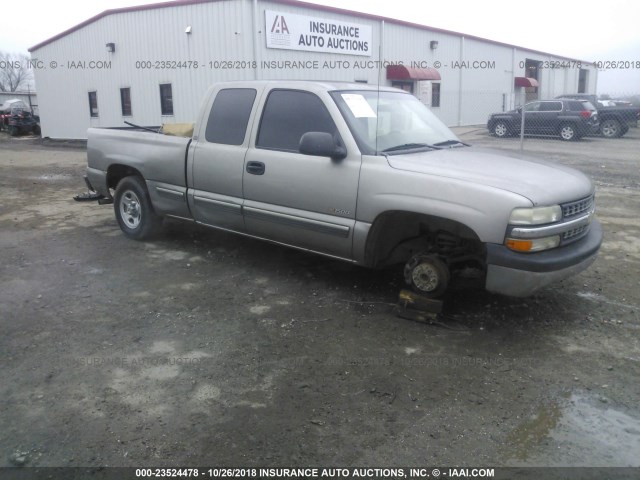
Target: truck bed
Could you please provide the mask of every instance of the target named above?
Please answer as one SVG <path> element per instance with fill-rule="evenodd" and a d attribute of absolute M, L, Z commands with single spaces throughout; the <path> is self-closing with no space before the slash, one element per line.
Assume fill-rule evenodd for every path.
<path fill-rule="evenodd" d="M 182 187 L 186 187 L 185 165 L 187 148 L 192 138 L 165 135 L 132 129 L 89 128 L 88 133 L 88 168 L 106 172 L 108 168 L 120 164 L 129 166 L 138 170 L 146 181 L 158 182 Z"/>

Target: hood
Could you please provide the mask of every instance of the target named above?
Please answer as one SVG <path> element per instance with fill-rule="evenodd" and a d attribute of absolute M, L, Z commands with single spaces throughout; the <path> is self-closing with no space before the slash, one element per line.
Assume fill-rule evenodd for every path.
<path fill-rule="evenodd" d="M 594 188 L 589 178 L 577 170 L 516 153 L 477 147 L 458 147 L 448 149 L 388 156 L 387 161 L 392 168 L 419 173 L 452 178 L 489 186 L 521 195 L 527 198 L 535 205 L 550 205 L 572 201 L 586 197 L 593 192 Z"/>

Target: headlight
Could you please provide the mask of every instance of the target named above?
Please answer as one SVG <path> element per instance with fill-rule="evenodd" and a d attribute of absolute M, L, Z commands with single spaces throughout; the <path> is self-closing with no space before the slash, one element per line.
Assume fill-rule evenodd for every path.
<path fill-rule="evenodd" d="M 556 222 L 562 219 L 562 208 L 558 205 L 553 205 L 555 206 L 527 208 L 517 208 L 512 211 L 509 221 L 510 224 L 515 225 L 538 225 L 552 223 Z"/>

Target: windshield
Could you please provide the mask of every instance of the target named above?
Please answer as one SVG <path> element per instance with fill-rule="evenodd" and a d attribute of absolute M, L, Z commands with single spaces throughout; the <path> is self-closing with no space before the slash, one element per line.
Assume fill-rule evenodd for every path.
<path fill-rule="evenodd" d="M 449 147 L 462 144 L 452 132 L 425 106 L 412 95 L 400 92 L 376 91 L 336 91 L 331 93 L 357 142 L 362 154 L 375 155 L 383 153 L 406 153 L 406 150 Z"/>

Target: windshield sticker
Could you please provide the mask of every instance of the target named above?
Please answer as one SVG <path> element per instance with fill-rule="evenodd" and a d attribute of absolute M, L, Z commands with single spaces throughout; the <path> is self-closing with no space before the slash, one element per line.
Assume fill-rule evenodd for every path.
<path fill-rule="evenodd" d="M 363 95 L 357 94 L 341 94 L 342 97 L 355 117 L 358 118 L 368 117 L 375 118 L 376 114 L 369 104 L 365 99 Z"/>

